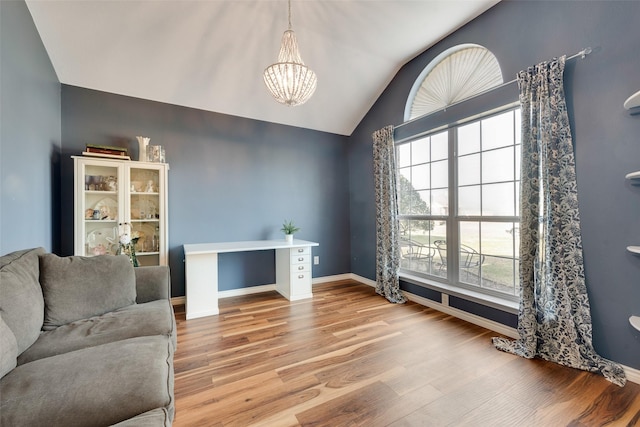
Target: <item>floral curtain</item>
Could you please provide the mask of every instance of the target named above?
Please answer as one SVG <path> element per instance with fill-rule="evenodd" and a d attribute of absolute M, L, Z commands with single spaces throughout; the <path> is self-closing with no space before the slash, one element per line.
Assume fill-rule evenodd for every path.
<path fill-rule="evenodd" d="M 624 371 L 620 366 L 598 355 L 592 346 L 592 327 L 589 302 L 585 282 L 573 146 L 563 88 L 565 56 L 548 63 L 544 62 L 518 74 L 522 115 L 522 144 L 520 212 L 520 306 L 518 320 L 519 339 L 515 341 L 494 337 L 493 342 L 498 349 L 529 358 L 538 357 L 571 367 L 601 373 L 610 381 L 621 386 L 626 382 Z"/>
<path fill-rule="evenodd" d="M 404 303 L 405 299 L 400 290 L 398 273 L 400 260 L 399 251 L 399 230 L 397 192 L 397 174 L 393 133 L 393 126 L 388 126 L 373 133 L 373 152 L 376 204 L 376 238 L 377 242 L 376 259 L 376 292 L 394 303 Z"/>

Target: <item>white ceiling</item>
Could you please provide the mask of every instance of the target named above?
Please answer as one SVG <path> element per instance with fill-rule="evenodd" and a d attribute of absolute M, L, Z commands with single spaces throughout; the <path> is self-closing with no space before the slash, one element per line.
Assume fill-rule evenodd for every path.
<path fill-rule="evenodd" d="M 254 119 L 346 135 L 350 135 L 401 66 L 444 37 L 496 4 L 500 0 L 394 0 L 292 0 L 292 23 L 303 60 L 319 76 L 316 94 L 305 104 L 297 107 L 282 106 L 270 97 L 262 79 L 263 70 L 277 59 L 281 37 L 287 26 L 287 2 L 283 0 L 25 0 L 61 83 L 76 86 Z"/>

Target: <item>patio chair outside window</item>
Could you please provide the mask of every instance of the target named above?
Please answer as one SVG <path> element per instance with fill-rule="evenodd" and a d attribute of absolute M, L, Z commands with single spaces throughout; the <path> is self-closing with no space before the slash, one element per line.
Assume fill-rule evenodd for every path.
<path fill-rule="evenodd" d="M 480 276 L 479 267 L 484 263 L 485 257 L 473 248 L 462 244 L 460 246 L 460 256 L 459 254 L 460 269 L 465 271 L 467 280 L 470 278 L 470 273 L 474 274 L 477 279 Z M 447 264 L 447 248 L 446 241 L 442 240 L 437 240 L 433 242 L 437 249 L 440 260 L 440 271 L 446 270 Z"/>

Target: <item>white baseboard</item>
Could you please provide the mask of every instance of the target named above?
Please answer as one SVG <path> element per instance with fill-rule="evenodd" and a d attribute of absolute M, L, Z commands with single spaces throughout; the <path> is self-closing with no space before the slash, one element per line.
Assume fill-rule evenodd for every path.
<path fill-rule="evenodd" d="M 640 370 L 625 366 L 626 365 L 621 365 L 623 368 L 625 372 L 628 381 L 638 384 L 640 384 Z"/>
<path fill-rule="evenodd" d="M 518 338 L 517 330 L 507 326 L 464 311 L 450 306 L 447 303 L 448 299 L 443 297 L 445 304 L 434 301 L 403 291 L 404 296 L 408 299 L 419 304 L 426 306 L 469 322 L 509 337 L 514 339 Z M 313 284 L 320 284 L 334 281 L 347 280 L 353 280 L 365 285 L 376 287 L 376 281 L 358 275 L 353 273 L 346 273 L 346 274 L 318 277 L 312 279 Z M 275 284 L 265 285 L 234 289 L 219 292 L 218 299 L 271 291 L 275 290 Z M 622 365 L 628 381 L 638 384 L 640 384 L 640 370 Z M 171 305 L 181 305 L 185 304 L 186 297 L 185 296 L 171 298 Z M 441 294 L 446 298 L 447 294 Z"/>

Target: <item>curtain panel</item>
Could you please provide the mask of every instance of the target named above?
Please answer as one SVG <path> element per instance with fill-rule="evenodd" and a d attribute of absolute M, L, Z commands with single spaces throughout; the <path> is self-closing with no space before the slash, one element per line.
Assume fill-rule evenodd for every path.
<path fill-rule="evenodd" d="M 622 367 L 598 355 L 592 345 L 592 324 L 585 280 L 574 154 L 563 85 L 565 57 L 544 62 L 518 73 L 522 119 L 521 191 L 520 202 L 521 221 L 520 228 L 520 306 L 518 318 L 518 340 L 514 341 L 503 338 L 494 338 L 493 342 L 498 349 L 529 358 L 538 357 L 567 366 L 593 372 L 599 372 L 613 383 L 623 386 L 626 380 Z"/>
<path fill-rule="evenodd" d="M 400 261 L 397 189 L 397 173 L 393 132 L 393 126 L 388 126 L 373 133 L 373 151 L 376 209 L 376 292 L 391 302 L 396 303 L 402 303 L 406 301 L 400 290 L 399 281 L 399 265 Z"/>

